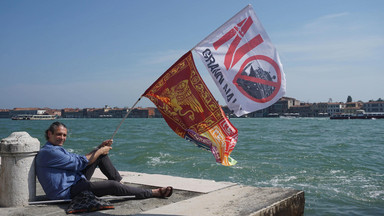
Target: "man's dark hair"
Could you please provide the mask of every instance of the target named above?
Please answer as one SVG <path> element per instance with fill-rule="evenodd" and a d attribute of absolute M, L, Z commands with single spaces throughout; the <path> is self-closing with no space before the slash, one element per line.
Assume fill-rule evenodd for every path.
<path fill-rule="evenodd" d="M 62 124 L 64 123 L 59 122 L 55 122 L 51 124 L 49 128 L 45 131 L 45 137 L 48 142 L 49 139 L 48 134 L 48 130 L 49 131 L 53 134 L 57 128 L 61 126 L 67 129 L 66 125 Z"/>

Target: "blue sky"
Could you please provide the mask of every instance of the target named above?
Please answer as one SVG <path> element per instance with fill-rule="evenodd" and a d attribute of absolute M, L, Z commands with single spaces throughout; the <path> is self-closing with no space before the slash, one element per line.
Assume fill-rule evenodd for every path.
<path fill-rule="evenodd" d="M 373 99 L 384 98 L 384 0 L 333 0 L 311 1 L 301 0 L 281 1 L 259 0 L 248 1 L 242 0 L 197 0 L 192 1 L 180 0 L 139 0 L 113 1 L 86 0 L 80 1 L 20 0 L 18 1 L 0 1 L 0 108 L 36 107 L 64 108 L 69 107 L 88 108 L 109 105 L 113 107 L 130 107 L 150 85 L 180 57 L 248 4 L 251 4 L 280 55 L 287 81 L 287 96 L 306 102 L 325 102 L 329 100 L 345 102 L 349 95 L 355 100 L 367 101 Z M 200 73 L 217 100 L 224 106 L 224 101 L 199 58 L 194 56 Z M 146 97 L 137 105 L 143 107 L 154 106 Z"/>

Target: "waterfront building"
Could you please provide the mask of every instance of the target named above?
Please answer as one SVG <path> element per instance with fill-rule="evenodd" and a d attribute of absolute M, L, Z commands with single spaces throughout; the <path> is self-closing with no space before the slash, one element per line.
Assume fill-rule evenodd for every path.
<path fill-rule="evenodd" d="M 113 117 L 108 114 L 109 109 L 103 108 L 87 108 L 83 109 L 83 117 L 86 118 L 102 118 Z"/>
<path fill-rule="evenodd" d="M 161 118 L 163 117 L 161 113 L 158 109 L 153 107 L 146 108 L 148 109 L 148 117 L 151 118 Z"/>
<path fill-rule="evenodd" d="M 384 112 L 384 101 L 371 101 L 363 104 L 363 108 L 365 111 L 366 112 Z"/>
<path fill-rule="evenodd" d="M 300 117 L 312 117 L 314 116 L 312 110 L 312 104 L 308 103 L 301 103 L 303 104 L 292 106 L 290 107 L 289 112 L 290 113 L 298 113 Z"/>
<path fill-rule="evenodd" d="M 129 118 L 149 118 L 149 113 L 148 109 L 138 108 L 134 109 L 133 109 L 128 117 Z"/>
<path fill-rule="evenodd" d="M 363 106 L 363 102 L 349 102 L 345 104 L 345 109 L 344 107 L 343 113 L 352 114 L 356 114 L 357 112 L 357 110 L 361 110 Z"/>
<path fill-rule="evenodd" d="M 320 102 L 322 103 L 313 103 L 311 107 L 312 113 L 313 116 L 316 117 L 322 117 L 330 115 L 328 113 L 328 104 L 330 103 L 324 103 Z"/>
<path fill-rule="evenodd" d="M 259 110 L 248 114 L 248 117 L 254 118 L 263 117 L 267 117 L 269 113 L 268 108 L 264 108 L 266 109 Z"/>
<path fill-rule="evenodd" d="M 62 117 L 65 118 L 123 118 L 127 113 L 129 109 L 125 108 L 112 108 L 105 106 L 107 107 L 101 108 L 88 108 L 80 109 L 76 108 L 76 109 L 67 108 L 62 110 Z M 157 109 L 153 108 L 134 108 L 128 117 L 131 118 L 148 118 L 150 117 L 149 112 L 149 110 L 153 109 L 151 117 L 157 117 L 161 116 L 161 114 Z"/>
<path fill-rule="evenodd" d="M 371 112 L 384 112 L 384 101 L 371 101 L 364 103 L 360 101 L 358 102 L 351 102 L 345 103 L 339 102 L 302 103 L 294 98 L 287 97 L 283 97 L 270 107 L 241 116 L 242 118 L 271 117 L 287 116 L 290 117 L 321 117 L 330 116 L 343 113 L 350 114 L 355 114 L 360 111 Z M 129 110 L 129 108 L 120 108 L 116 107 L 112 108 L 107 105 L 103 108 L 86 108 L 82 109 L 76 108 L 66 108 L 61 110 L 46 108 L 15 108 L 11 110 L 5 109 L 0 109 L 0 118 L 10 118 L 17 115 L 40 115 L 47 114 L 64 118 L 123 118 Z M 134 108 L 128 117 L 131 118 L 162 118 L 162 115 L 158 109 L 154 107 L 143 108 L 139 107 L 138 108 Z M 229 110 L 227 106 L 222 106 L 224 113 L 230 118 L 236 118 L 236 116 Z"/>
<path fill-rule="evenodd" d="M 128 108 L 114 108 L 108 111 L 109 115 L 111 115 L 112 118 L 123 118 L 126 114 L 128 110 Z"/>
<path fill-rule="evenodd" d="M 47 109 L 45 113 L 46 114 L 55 116 L 60 117 L 61 117 L 61 110 L 53 109 Z"/>
<path fill-rule="evenodd" d="M 268 109 L 268 113 L 276 113 L 280 115 L 289 112 L 290 107 L 299 105 L 300 103 L 300 101 L 295 99 L 295 98 L 286 97 L 282 97 L 274 104 L 267 108 Z"/>
<path fill-rule="evenodd" d="M 82 118 L 84 117 L 83 110 L 78 108 L 75 109 L 71 108 L 66 108 L 61 110 L 61 114 L 63 118 Z"/>
<path fill-rule="evenodd" d="M 327 112 L 330 116 L 337 113 L 342 113 L 345 108 L 345 104 L 340 102 L 336 103 L 336 102 L 332 103 L 328 103 Z"/>
<path fill-rule="evenodd" d="M 0 118 L 10 118 L 13 116 L 10 116 L 10 110 L 6 109 L 0 109 Z"/>

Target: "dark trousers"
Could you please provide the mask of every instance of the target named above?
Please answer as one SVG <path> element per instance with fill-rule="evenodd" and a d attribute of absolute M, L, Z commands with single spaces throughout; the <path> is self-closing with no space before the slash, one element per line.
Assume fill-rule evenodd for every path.
<path fill-rule="evenodd" d="M 108 156 L 109 155 L 101 155 L 94 163 L 86 167 L 82 172 L 86 178 L 79 181 L 70 187 L 71 199 L 81 192 L 87 190 L 93 192 L 96 196 L 100 197 L 105 195 L 124 196 L 129 196 L 133 195 L 137 198 L 147 198 L 152 197 L 152 190 L 133 187 L 125 185 L 119 182 L 123 179 L 122 178 L 119 173 L 113 165 Z M 102 172 L 108 179 L 108 180 L 92 182 L 90 180 L 94 172 L 98 166 Z"/>

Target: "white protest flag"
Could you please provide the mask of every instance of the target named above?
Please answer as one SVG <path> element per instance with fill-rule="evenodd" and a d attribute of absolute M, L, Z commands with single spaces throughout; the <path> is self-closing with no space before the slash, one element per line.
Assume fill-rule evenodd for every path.
<path fill-rule="evenodd" d="M 193 50 L 198 53 L 219 89 L 229 108 L 238 116 L 239 116 L 265 108 L 273 104 L 285 94 L 286 88 L 286 81 L 282 66 L 277 52 L 257 17 L 251 5 L 249 5 L 199 43 Z"/>

